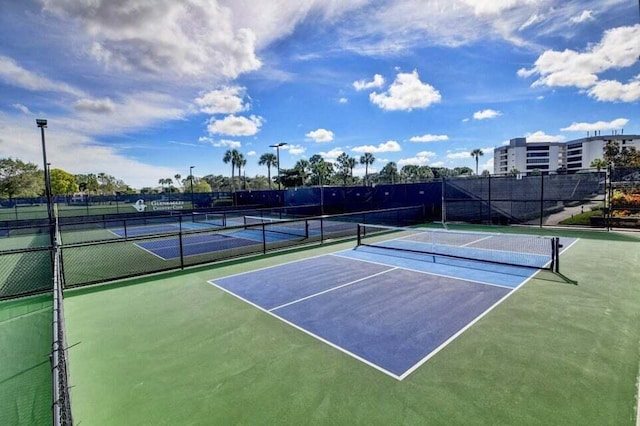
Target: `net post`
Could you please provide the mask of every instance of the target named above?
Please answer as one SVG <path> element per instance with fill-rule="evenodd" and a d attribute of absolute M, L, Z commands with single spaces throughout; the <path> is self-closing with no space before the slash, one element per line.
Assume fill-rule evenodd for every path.
<path fill-rule="evenodd" d="M 309 237 L 309 224 L 308 220 L 305 219 L 304 221 L 305 231 L 305 238 L 308 239 Z"/>
<path fill-rule="evenodd" d="M 263 249 L 263 254 L 266 254 L 267 252 L 267 243 L 266 234 L 265 223 L 263 222 L 261 226 L 262 230 Z M 246 216 L 245 219 L 246 221 Z"/>
<path fill-rule="evenodd" d="M 180 264 L 180 268 L 183 269 L 184 269 L 184 259 L 183 240 L 183 235 L 181 227 L 178 235 L 179 239 L 179 244 Z"/>
<path fill-rule="evenodd" d="M 559 261 L 560 248 L 561 246 L 559 242 L 560 241 L 559 237 L 555 237 L 554 240 L 554 256 L 555 256 L 554 260 L 555 272 L 558 273 L 560 272 Z"/>
<path fill-rule="evenodd" d="M 324 220 L 322 216 L 320 218 L 320 239 L 321 245 L 324 241 Z"/>
<path fill-rule="evenodd" d="M 361 230 L 362 226 L 359 222 L 357 225 L 357 246 L 360 246 L 361 244 Z"/>

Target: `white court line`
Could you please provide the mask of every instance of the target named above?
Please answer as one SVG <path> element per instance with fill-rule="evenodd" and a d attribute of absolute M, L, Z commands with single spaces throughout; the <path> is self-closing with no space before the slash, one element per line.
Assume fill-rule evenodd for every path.
<path fill-rule="evenodd" d="M 245 271 L 230 275 L 226 275 L 223 277 L 216 278 L 218 279 L 224 279 L 243 275 L 259 271 L 261 271 L 285 265 L 296 263 L 318 258 L 325 256 L 328 256 L 328 254 L 320 254 L 315 256 L 309 257 L 302 259 L 298 259 L 290 261 L 272 265 L 266 266 L 261 268 L 253 269 Z M 212 280 L 208 281 L 211 283 Z"/>
<path fill-rule="evenodd" d="M 342 255 L 338 253 L 332 253 L 329 255 L 347 259 L 356 260 L 363 262 L 392 267 L 418 273 L 446 278 L 454 279 L 471 283 L 491 286 L 510 289 L 513 289 L 514 287 L 487 282 L 475 280 L 449 275 L 426 271 L 419 270 L 390 264 L 378 261 L 360 259 L 356 259 L 346 256 Z M 455 268 L 461 268 L 458 266 L 446 265 Z M 534 275 L 535 273 L 538 271 L 534 271 Z"/>
<path fill-rule="evenodd" d="M 154 252 L 143 247 L 137 243 L 134 243 L 134 245 L 147 252 L 165 261 L 173 259 L 176 259 L 174 258 L 165 258 L 155 253 Z"/>
<path fill-rule="evenodd" d="M 398 267 L 391 267 L 384 271 L 355 280 L 326 290 L 295 300 L 281 305 L 270 309 L 269 311 L 271 312 L 303 301 L 344 287 L 355 284 L 362 281 L 399 269 Z"/>
<path fill-rule="evenodd" d="M 494 236 L 490 235 L 485 237 L 484 237 L 468 243 L 461 245 L 461 247 L 465 247 L 470 245 L 493 237 Z"/>
<path fill-rule="evenodd" d="M 317 335 L 306 329 L 301 327 L 254 303 L 218 285 L 213 280 L 209 280 L 208 283 L 228 294 L 252 306 L 294 328 L 332 347 L 397 380 L 401 381 L 407 377 L 457 338 L 491 311 L 531 280 L 539 271 L 534 269 L 529 277 L 526 277 L 516 288 L 504 287 L 511 290 L 504 296 L 483 312 L 461 329 L 399 376 L 366 359 L 363 358 Z M 238 276 L 257 271 L 264 270 L 319 257 L 325 256 L 328 254 L 322 254 L 317 256 L 270 266 L 223 277 L 218 279 Z M 415 272 L 455 279 L 476 283 L 497 286 L 494 284 L 481 282 L 443 275 L 414 270 L 406 268 L 394 267 L 393 270 L 400 269 L 406 269 Z M 387 265 L 383 263 L 358 259 L 349 258 L 341 255 L 336 252 L 328 255 L 352 260 L 377 264 L 393 267 L 395 265 Z M 563 252 L 575 244 L 579 239 L 575 239 L 571 244 L 562 250 Z M 272 309 L 273 310 L 280 308 L 280 306 Z M 388 272 L 392 269 L 382 272 L 384 273 Z M 640 411 L 640 401 L 639 403 L 639 413 Z M 640 426 L 639 420 L 637 426 Z"/>
<path fill-rule="evenodd" d="M 361 362 L 397 380 L 402 380 L 399 376 L 364 358 L 347 350 L 346 349 L 331 342 L 306 329 L 299 326 L 294 323 L 287 320 L 238 295 L 218 285 L 211 279 L 208 283 L 229 294 L 269 315 L 298 330 L 316 339 Z"/>
<path fill-rule="evenodd" d="M 402 380 L 408 376 L 452 342 L 468 329 L 475 324 L 486 315 L 513 294 L 525 284 L 532 279 L 535 274 L 534 273 L 519 285 L 513 289 L 474 319 L 428 354 L 401 375 L 399 380 Z"/>

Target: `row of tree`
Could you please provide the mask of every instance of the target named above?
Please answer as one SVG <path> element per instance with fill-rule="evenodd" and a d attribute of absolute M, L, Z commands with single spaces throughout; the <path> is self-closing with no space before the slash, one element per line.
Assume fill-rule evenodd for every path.
<path fill-rule="evenodd" d="M 468 167 L 449 168 L 411 165 L 398 166 L 396 162 L 389 162 L 376 173 L 369 173 L 369 167 L 377 161 L 373 154 L 365 153 L 357 159 L 343 152 L 334 162 L 327 161 L 319 154 L 298 161 L 292 169 L 278 169 L 278 159 L 273 153 L 265 153 L 259 157 L 258 164 L 267 167 L 267 176 L 246 177 L 243 172 L 248 160 L 237 149 L 225 151 L 223 162 L 231 165 L 231 177 L 211 174 L 203 177 L 189 176 L 183 179 L 180 174 L 159 179 L 160 188 L 144 187 L 140 193 L 207 192 L 233 191 L 237 189 L 255 190 L 270 189 L 274 182 L 286 188 L 310 185 L 364 185 L 418 182 L 436 178 L 473 175 L 473 170 Z M 51 169 L 50 174 L 52 195 L 66 195 L 81 192 L 88 194 L 105 195 L 136 193 L 125 182 L 106 173 L 72 174 L 60 169 Z M 43 196 L 45 192 L 43 170 L 33 163 L 27 163 L 18 159 L 6 158 L 0 160 L 0 198 L 22 198 Z M 601 170 L 610 164 L 616 167 L 640 167 L 640 151 L 632 147 L 622 146 L 616 141 L 610 141 L 604 146 L 603 159 L 595 159 L 589 166 Z M 365 166 L 365 177 L 354 176 L 353 171 L 357 163 Z M 478 158 L 484 154 L 480 149 L 470 152 L 476 163 L 476 174 L 478 174 Z M 272 168 L 280 170 L 272 180 Z M 520 172 L 514 169 L 509 172 L 514 175 Z M 481 175 L 489 175 L 486 169 Z"/>

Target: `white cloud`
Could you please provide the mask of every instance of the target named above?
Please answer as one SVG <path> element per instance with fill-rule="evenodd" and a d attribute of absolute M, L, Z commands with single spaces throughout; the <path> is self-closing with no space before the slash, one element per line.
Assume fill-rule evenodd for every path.
<path fill-rule="evenodd" d="M 445 156 L 449 159 L 467 159 L 472 158 L 471 155 L 470 151 L 462 151 L 464 152 L 459 152 L 449 153 Z"/>
<path fill-rule="evenodd" d="M 445 141 L 449 139 L 450 138 L 446 135 L 440 135 L 424 134 L 426 135 L 418 136 L 414 136 L 410 138 L 411 143 L 412 142 L 430 142 Z"/>
<path fill-rule="evenodd" d="M 157 75 L 164 78 L 171 76 L 178 78 L 195 77 L 206 79 L 235 78 L 239 75 L 259 68 L 262 64 L 256 56 L 256 34 L 248 27 L 234 27 L 231 8 L 218 3 L 201 0 L 193 0 L 181 2 L 162 0 L 152 2 L 90 1 L 61 0 L 57 1 L 45 1 L 45 9 L 63 19 L 67 18 L 78 23 L 92 42 L 88 54 L 98 61 L 123 70 Z"/>
<path fill-rule="evenodd" d="M 640 24 L 634 26 L 614 28 L 605 32 L 600 42 L 589 46 L 582 52 L 566 49 L 562 52 L 549 50 L 540 55 L 531 69 L 519 69 L 517 74 L 521 77 L 539 76 L 532 86 L 564 87 L 574 87 L 582 89 L 592 88 L 588 93 L 599 100 L 614 100 L 628 102 L 632 102 L 638 99 L 638 91 L 633 81 L 627 86 L 615 81 L 603 82 L 598 82 L 598 75 L 610 70 L 620 69 L 633 66 L 640 55 L 640 43 L 636 43 L 640 36 Z M 621 92 L 625 89 L 631 90 L 632 95 L 626 95 Z"/>
<path fill-rule="evenodd" d="M 74 103 L 74 108 L 78 111 L 83 111 L 91 113 L 110 113 L 115 110 L 115 106 L 113 102 L 109 98 L 99 99 L 90 99 L 84 98 L 80 99 Z"/>
<path fill-rule="evenodd" d="M 386 141 L 388 142 L 381 143 L 377 146 L 369 145 L 358 146 L 351 149 L 351 151 L 361 153 L 367 153 L 365 152 L 373 153 L 392 152 L 396 152 L 401 151 L 401 147 L 399 143 L 393 140 Z"/>
<path fill-rule="evenodd" d="M 402 159 L 397 162 L 397 165 L 400 167 L 407 165 L 411 165 L 424 166 L 428 164 L 430 159 L 436 156 L 436 153 L 429 151 L 422 151 L 417 153 L 414 157 Z"/>
<path fill-rule="evenodd" d="M 431 104 L 440 102 L 441 96 L 439 92 L 432 86 L 419 80 L 420 79 L 416 69 L 411 73 L 399 73 L 394 81 L 386 92 L 380 93 L 372 92 L 369 97 L 371 102 L 386 110 L 405 110 L 410 111 L 415 108 L 428 108 Z"/>
<path fill-rule="evenodd" d="M 629 121 L 628 119 L 624 118 L 619 118 L 609 122 L 601 121 L 590 123 L 585 122 L 577 123 L 575 122 L 568 126 L 559 130 L 563 131 L 569 131 L 582 132 L 589 131 L 606 130 L 619 129 L 624 127 Z"/>
<path fill-rule="evenodd" d="M 537 132 L 524 134 L 527 142 L 561 142 L 565 140 L 564 136 L 560 135 L 549 135 L 542 131 L 535 131 Z"/>
<path fill-rule="evenodd" d="M 499 116 L 503 114 L 499 111 L 498 111 L 491 109 L 485 109 L 478 111 L 474 112 L 473 117 L 474 120 L 481 120 L 494 118 Z"/>
<path fill-rule="evenodd" d="M 301 145 L 289 144 L 287 145 L 282 147 L 281 149 L 286 150 L 288 150 L 291 155 L 300 155 L 305 153 L 306 152 L 306 148 Z"/>
<path fill-rule="evenodd" d="M 244 102 L 246 88 L 238 86 L 221 86 L 221 87 L 210 91 L 195 99 L 195 103 L 199 106 L 201 112 L 211 114 L 233 114 L 250 109 L 250 104 Z"/>
<path fill-rule="evenodd" d="M 598 81 L 593 87 L 588 90 L 588 95 L 599 101 L 618 102 L 634 102 L 640 100 L 640 74 L 633 79 L 633 80 L 626 84 L 613 80 Z"/>
<path fill-rule="evenodd" d="M 139 160 L 128 158 L 125 153 L 113 146 L 102 145 L 94 139 L 81 132 L 68 128 L 64 122 L 54 117 L 49 118 L 49 128 L 46 135 L 47 141 L 47 158 L 54 168 L 60 168 L 74 174 L 104 172 L 122 180 L 134 188 L 140 188 L 144 186 L 155 186 L 159 177 L 172 176 L 182 171 L 167 167 L 155 166 Z M 38 164 L 41 168 L 42 160 L 42 154 L 38 130 L 35 126 L 32 117 L 20 114 L 15 116 L 0 114 L 0 128 L 2 128 L 2 143 L 0 143 L 0 157 L 11 157 Z M 25 136 L 33 139 L 33 143 L 25 143 Z"/>
<path fill-rule="evenodd" d="M 319 154 L 327 161 L 333 162 L 336 158 L 344 152 L 345 151 L 340 148 L 337 147 L 327 152 L 320 152 Z"/>
<path fill-rule="evenodd" d="M 30 71 L 22 67 L 11 58 L 6 56 L 0 55 L 0 79 L 6 83 L 13 86 L 18 87 L 32 91 L 46 91 L 64 93 L 76 96 L 84 96 L 84 92 L 65 83 L 49 79 L 36 73 Z"/>
<path fill-rule="evenodd" d="M 94 104 L 90 100 L 80 104 L 81 108 L 74 108 L 74 113 L 64 117 L 52 117 L 51 123 L 55 120 L 56 124 L 88 135 L 118 135 L 124 132 L 134 131 L 170 121 L 177 120 L 182 120 L 188 115 L 188 105 L 182 103 L 171 96 L 165 94 L 150 92 L 139 92 L 126 95 L 106 103 L 99 101 Z M 103 103 L 102 107 L 111 109 L 110 114 L 96 114 L 95 108 L 101 109 L 101 103 Z"/>
<path fill-rule="evenodd" d="M 304 135 L 318 143 L 322 143 L 329 142 L 333 141 L 334 137 L 334 133 L 332 131 L 321 128 L 313 131 L 311 131 Z"/>
<path fill-rule="evenodd" d="M 253 156 L 257 155 L 257 152 L 254 150 L 250 150 L 252 151 L 247 152 L 247 156 Z"/>
<path fill-rule="evenodd" d="M 340 97 L 338 101 L 340 104 L 344 104 L 348 103 L 348 99 L 344 97 Z"/>
<path fill-rule="evenodd" d="M 211 144 L 215 147 L 222 147 L 234 149 L 240 148 L 242 145 L 240 141 L 236 141 L 224 139 L 223 139 L 216 141 L 211 141 L 213 142 Z"/>
<path fill-rule="evenodd" d="M 373 88 L 379 88 L 383 86 L 385 81 L 382 75 L 378 74 L 375 74 L 372 81 L 360 80 L 353 82 L 353 86 L 355 90 L 360 91 Z"/>
<path fill-rule="evenodd" d="M 241 116 L 230 115 L 220 120 L 214 118 L 210 119 L 206 130 L 212 135 L 217 134 L 222 134 L 232 136 L 251 136 L 258 133 L 263 123 L 262 117 L 251 115 L 249 118 Z"/>
<path fill-rule="evenodd" d="M 27 107 L 24 105 L 17 103 L 11 105 L 13 106 L 13 107 L 20 111 L 24 114 L 28 115 L 32 114 L 28 107 Z"/>
<path fill-rule="evenodd" d="M 589 21 L 593 21 L 595 19 L 593 16 L 593 11 L 591 10 L 584 10 L 580 15 L 570 18 L 570 22 L 575 23 L 581 23 Z"/>

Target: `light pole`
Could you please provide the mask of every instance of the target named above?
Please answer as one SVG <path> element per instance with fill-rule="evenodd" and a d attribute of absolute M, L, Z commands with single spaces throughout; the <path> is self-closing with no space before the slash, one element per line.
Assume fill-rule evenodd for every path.
<path fill-rule="evenodd" d="M 47 119 L 36 119 L 36 124 L 41 130 L 41 138 L 42 144 L 43 158 L 45 181 L 45 189 L 47 200 L 47 208 L 48 218 L 50 226 L 50 231 L 51 243 L 53 246 L 54 236 L 54 224 L 52 206 L 51 199 L 51 195 L 50 176 L 46 153 L 45 134 L 44 130 L 47 126 Z"/>
<path fill-rule="evenodd" d="M 280 147 L 286 146 L 288 144 L 283 142 L 273 145 L 269 145 L 271 146 L 269 147 L 276 148 L 277 152 L 277 166 L 278 184 L 278 188 L 280 191 L 281 187 L 280 170 L 280 164 L 279 151 Z"/>
<path fill-rule="evenodd" d="M 196 209 L 195 208 L 194 202 L 193 185 L 193 177 L 192 170 L 196 167 L 194 166 L 190 166 L 190 170 L 189 174 L 190 178 L 190 188 L 191 196 L 192 210 Z"/>

